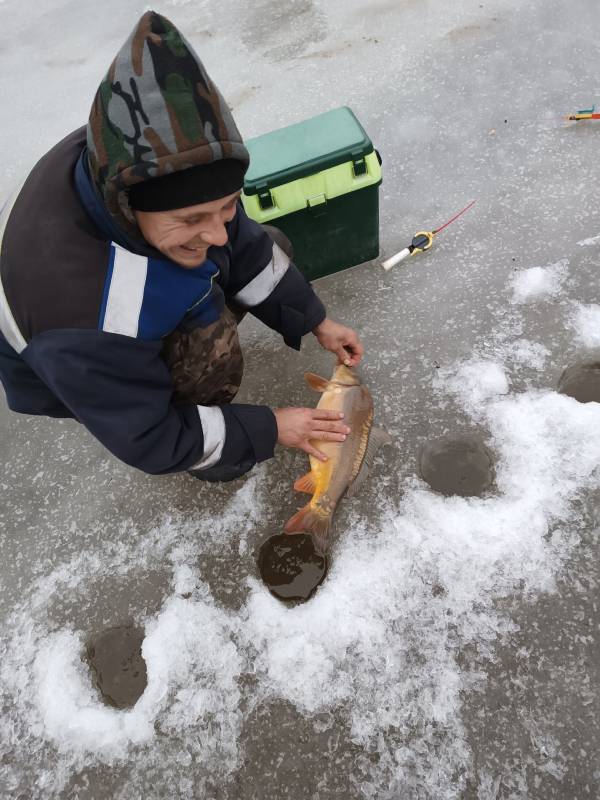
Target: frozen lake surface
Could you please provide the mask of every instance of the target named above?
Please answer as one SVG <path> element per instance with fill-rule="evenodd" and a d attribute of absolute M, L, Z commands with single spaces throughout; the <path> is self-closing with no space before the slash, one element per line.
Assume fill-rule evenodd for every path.
<path fill-rule="evenodd" d="M 600 404 L 582 404 L 555 391 L 564 368 L 597 354 L 600 346 L 600 182 L 596 181 L 600 123 L 567 123 L 563 115 L 598 101 L 600 5 L 594 0 L 457 0 L 259 0 L 255 2 L 166 0 L 156 9 L 173 20 L 198 50 L 246 138 L 345 104 L 354 110 L 382 155 L 381 222 L 382 259 L 405 246 L 417 230 L 436 228 L 473 198 L 478 204 L 438 238 L 431 250 L 385 273 L 376 262 L 321 280 L 316 286 L 332 317 L 357 327 L 367 348 L 361 375 L 375 398 L 376 422 L 391 433 L 395 446 L 381 453 L 365 490 L 339 507 L 329 574 L 311 602 L 289 608 L 270 595 L 258 577 L 255 555 L 303 501 L 291 485 L 306 469 L 305 456 L 285 450 L 242 481 L 207 487 L 184 475 L 155 478 L 120 465 L 76 423 L 12 416 L 1 400 L 0 640 L 0 796 L 19 798 L 156 798 L 372 800 L 577 800 L 600 797 L 598 602 L 599 598 Z M 97 84 L 146 4 L 131 0 L 91 2 L 0 0 L 1 193 L 63 135 L 85 122 Z M 304 370 L 330 375 L 332 359 L 310 340 L 297 355 L 254 320 L 241 326 L 247 365 L 241 400 L 272 405 L 315 405 L 316 397 L 303 385 Z M 482 497 L 447 497 L 434 493 L 416 474 L 420 447 L 435 438 L 460 433 L 481 435 L 494 459 L 494 482 Z M 103 705 L 83 656 L 87 643 L 114 626 L 143 628 L 148 685 L 133 710 Z"/>

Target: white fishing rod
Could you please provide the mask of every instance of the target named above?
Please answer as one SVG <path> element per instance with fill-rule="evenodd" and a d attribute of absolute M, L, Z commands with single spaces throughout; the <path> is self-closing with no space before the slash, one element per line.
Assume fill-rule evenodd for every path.
<path fill-rule="evenodd" d="M 402 261 L 411 256 L 429 249 L 433 245 L 434 236 L 456 220 L 476 203 L 475 199 L 448 221 L 433 231 L 420 231 L 415 234 L 410 245 L 397 253 L 382 263 L 383 268 L 387 271 Z"/>

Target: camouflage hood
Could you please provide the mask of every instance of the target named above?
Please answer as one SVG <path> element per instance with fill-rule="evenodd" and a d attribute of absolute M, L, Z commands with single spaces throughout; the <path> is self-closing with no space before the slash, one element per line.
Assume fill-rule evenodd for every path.
<path fill-rule="evenodd" d="M 139 182 L 221 159 L 237 159 L 248 165 L 249 156 L 227 105 L 191 46 L 169 20 L 150 10 L 144 14 L 112 63 L 94 98 L 87 129 L 90 174 L 109 212 L 117 224 L 129 234 L 140 236 L 127 196 L 127 188 Z"/>

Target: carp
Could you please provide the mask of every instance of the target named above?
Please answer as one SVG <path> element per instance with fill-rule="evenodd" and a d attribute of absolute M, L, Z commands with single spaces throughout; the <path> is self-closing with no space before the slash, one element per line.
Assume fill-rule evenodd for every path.
<path fill-rule="evenodd" d="M 285 533 L 306 533 L 312 535 L 316 551 L 325 556 L 333 516 L 339 500 L 346 494 L 351 497 L 360 489 L 368 475 L 376 452 L 383 445 L 391 443 L 391 438 L 386 432 L 373 426 L 373 401 L 370 393 L 353 370 L 342 364 L 335 367 L 332 378 L 328 380 L 313 373 L 305 373 L 305 379 L 312 390 L 323 393 L 316 408 L 344 412 L 344 421 L 351 429 L 344 442 L 311 440 L 313 444 L 329 457 L 325 463 L 310 454 L 310 471 L 294 482 L 294 489 L 312 495 L 310 502 L 296 513 L 285 525 Z"/>

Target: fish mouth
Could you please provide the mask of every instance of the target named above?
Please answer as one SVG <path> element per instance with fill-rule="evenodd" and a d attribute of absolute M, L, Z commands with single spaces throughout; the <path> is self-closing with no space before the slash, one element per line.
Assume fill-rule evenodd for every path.
<path fill-rule="evenodd" d="M 330 382 L 336 384 L 347 386 L 360 385 L 360 380 L 352 368 L 350 368 L 343 364 L 341 364 L 336 366 Z"/>

